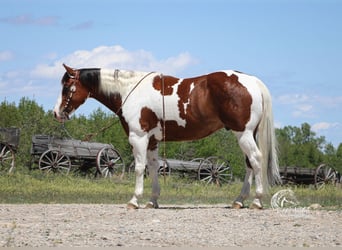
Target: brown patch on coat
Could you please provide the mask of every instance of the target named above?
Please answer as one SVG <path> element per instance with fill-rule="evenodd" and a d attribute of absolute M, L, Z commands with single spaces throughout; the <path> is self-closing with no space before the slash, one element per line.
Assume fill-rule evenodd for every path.
<path fill-rule="evenodd" d="M 147 149 L 152 151 L 156 150 L 158 146 L 158 142 L 154 135 L 150 137 L 148 147 Z"/>
<path fill-rule="evenodd" d="M 201 123 L 191 121 L 187 121 L 186 125 L 185 127 L 181 126 L 178 125 L 176 121 L 166 121 L 165 124 L 166 128 L 165 129 L 166 133 L 165 138 L 166 141 L 187 141 L 201 139 L 207 136 L 224 127 L 224 124 L 218 120 L 216 120 L 216 121 L 208 123 L 204 122 L 199 122 Z"/>
<path fill-rule="evenodd" d="M 139 121 L 141 128 L 143 131 L 148 132 L 157 126 L 158 122 L 158 118 L 154 111 L 153 112 L 150 108 L 144 107 L 141 110 L 140 118 Z"/>
<path fill-rule="evenodd" d="M 212 99 L 219 112 L 219 116 L 222 121 L 227 129 L 231 129 L 235 131 L 244 131 L 246 123 L 250 120 L 252 98 L 246 87 L 239 82 L 237 75 L 233 74 L 230 76 L 223 72 L 217 72 L 208 75 L 208 83 L 209 81 L 208 88 L 210 89 L 211 93 L 214 98 Z"/>
<path fill-rule="evenodd" d="M 204 129 L 214 130 L 222 125 L 228 129 L 231 129 L 237 131 L 243 131 L 247 122 L 250 120 L 252 98 L 246 87 L 240 83 L 237 75 L 233 74 L 230 76 L 223 72 L 217 72 L 198 77 L 185 79 L 180 83 L 176 94 L 179 96 L 178 106 L 180 113 L 180 117 L 189 123 L 202 121 L 209 127 Z M 192 84 L 194 86 L 191 92 L 190 92 Z"/>
<path fill-rule="evenodd" d="M 200 77 L 184 79 L 182 81 L 179 85 L 177 90 L 177 94 L 179 98 L 178 104 L 178 108 L 180 113 L 179 116 L 183 119 L 191 119 L 196 117 L 199 118 L 198 115 L 203 112 L 198 109 L 206 109 L 205 105 L 202 106 L 198 103 L 206 99 L 203 99 L 206 91 L 205 87 L 206 83 L 206 76 L 200 76 Z M 193 93 L 190 91 L 193 84 Z M 186 106 L 186 111 L 185 109 Z"/>
<path fill-rule="evenodd" d="M 139 120 L 141 128 L 143 131 L 148 132 L 156 127 L 158 123 L 158 118 L 154 111 L 146 107 L 143 107 L 141 110 L 141 115 Z M 152 151 L 157 149 L 158 145 L 158 142 L 154 135 L 152 135 L 149 139 L 149 141 L 147 149 Z"/>
<path fill-rule="evenodd" d="M 168 95 L 172 95 L 173 91 L 173 85 L 175 85 L 178 81 L 179 79 L 174 77 L 168 76 L 162 76 L 162 78 L 160 75 L 156 76 L 155 76 L 153 80 L 153 88 L 160 92 L 162 95 L 164 92 L 164 96 Z M 164 88 L 163 90 L 163 86 L 164 84 Z"/>

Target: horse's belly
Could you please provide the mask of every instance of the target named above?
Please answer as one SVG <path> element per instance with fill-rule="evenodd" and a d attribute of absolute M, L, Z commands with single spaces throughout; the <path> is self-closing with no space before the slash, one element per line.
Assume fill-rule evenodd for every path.
<path fill-rule="evenodd" d="M 208 123 L 198 123 L 188 122 L 185 127 L 181 126 L 178 126 L 176 122 L 168 120 L 165 124 L 166 125 L 165 130 L 165 135 L 166 133 L 165 139 L 168 141 L 175 141 L 194 140 L 201 139 L 205 137 L 210 135 L 220 129 L 224 127 L 222 123 L 218 122 Z"/>

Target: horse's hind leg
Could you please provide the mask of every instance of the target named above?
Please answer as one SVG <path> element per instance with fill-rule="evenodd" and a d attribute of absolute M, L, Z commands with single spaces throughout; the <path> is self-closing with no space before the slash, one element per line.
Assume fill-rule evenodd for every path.
<path fill-rule="evenodd" d="M 247 164 L 246 171 L 246 172 L 242 189 L 240 194 L 235 200 L 233 204 L 233 208 L 240 208 L 244 207 L 244 203 L 243 205 L 244 200 L 248 198 L 250 194 L 250 190 L 252 185 L 253 175 L 253 169 L 249 166 Z"/>
<path fill-rule="evenodd" d="M 259 150 L 255 141 L 252 131 L 247 130 L 247 131 L 235 133 L 237 136 L 240 147 L 246 156 L 247 157 L 246 162 L 247 165 L 246 170 L 246 174 L 244 182 L 243 187 L 239 196 L 235 201 L 233 205 L 234 207 L 243 206 L 243 201 L 249 196 L 250 188 L 252 183 L 253 173 L 255 177 L 256 193 L 255 199 L 251 205 L 252 208 L 262 208 L 261 199 L 264 193 L 263 189 L 262 180 L 261 162 L 262 158 L 261 152 Z"/>
<path fill-rule="evenodd" d="M 149 171 L 149 175 L 152 180 L 152 192 L 151 197 L 149 202 L 146 206 L 146 208 L 159 208 L 158 203 L 157 201 L 160 195 L 160 187 L 158 177 L 159 164 L 158 159 L 158 149 L 156 148 L 157 149 L 147 151 L 147 159 Z"/>

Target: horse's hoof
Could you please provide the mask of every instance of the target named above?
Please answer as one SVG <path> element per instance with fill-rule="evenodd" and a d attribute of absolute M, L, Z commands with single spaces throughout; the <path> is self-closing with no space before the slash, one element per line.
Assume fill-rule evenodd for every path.
<path fill-rule="evenodd" d="M 263 207 L 259 199 L 254 199 L 254 201 L 250 204 L 249 208 L 252 209 L 262 209 Z"/>
<path fill-rule="evenodd" d="M 145 207 L 146 209 L 155 208 L 155 209 L 159 208 L 159 207 L 158 203 L 148 202 Z"/>
<path fill-rule="evenodd" d="M 136 205 L 131 203 L 128 203 L 127 205 L 127 209 L 130 210 L 135 210 L 139 208 L 140 207 Z"/>
<path fill-rule="evenodd" d="M 236 209 L 240 209 L 243 208 L 243 203 L 236 201 L 232 204 L 232 208 Z"/>

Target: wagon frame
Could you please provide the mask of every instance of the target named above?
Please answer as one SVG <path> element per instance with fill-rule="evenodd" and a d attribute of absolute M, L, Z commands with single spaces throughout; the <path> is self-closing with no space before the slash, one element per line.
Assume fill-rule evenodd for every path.
<path fill-rule="evenodd" d="M 314 185 L 317 190 L 323 187 L 327 184 L 335 184 L 340 183 L 341 179 L 340 174 L 335 170 L 326 164 L 321 164 L 315 168 L 308 168 L 293 166 L 289 166 L 280 168 L 280 174 L 284 185 L 285 184 L 297 184 L 310 185 Z"/>
<path fill-rule="evenodd" d="M 15 167 L 15 155 L 18 149 L 20 136 L 20 129 L 18 128 L 12 127 L 10 128 L 0 128 L 0 174 L 7 173 L 5 172 L 10 173 L 14 171 Z"/>
<path fill-rule="evenodd" d="M 31 155 L 32 157 L 31 164 L 37 164 L 40 170 L 44 172 L 56 172 L 64 174 L 68 174 L 72 168 L 79 167 L 79 169 L 89 169 L 95 165 L 96 167 L 95 176 L 108 177 L 118 176 L 122 177 L 125 170 L 125 164 L 119 152 L 112 144 L 108 144 L 95 142 L 90 142 L 72 139 L 60 138 L 48 135 L 34 135 L 32 138 Z"/>
<path fill-rule="evenodd" d="M 185 177 L 186 176 L 192 178 L 198 179 L 198 180 L 208 184 L 212 183 L 218 185 L 222 185 L 226 183 L 230 183 L 232 181 L 233 177 L 232 169 L 229 162 L 225 160 L 221 157 L 213 156 L 205 158 L 195 158 L 191 160 L 165 159 L 159 159 L 159 171 L 158 169 L 160 175 L 171 175 L 171 173 L 176 173 L 181 176 Z M 132 175 L 134 171 L 134 160 L 128 168 L 129 175 Z M 148 175 L 148 170 L 146 167 L 146 175 Z"/>

